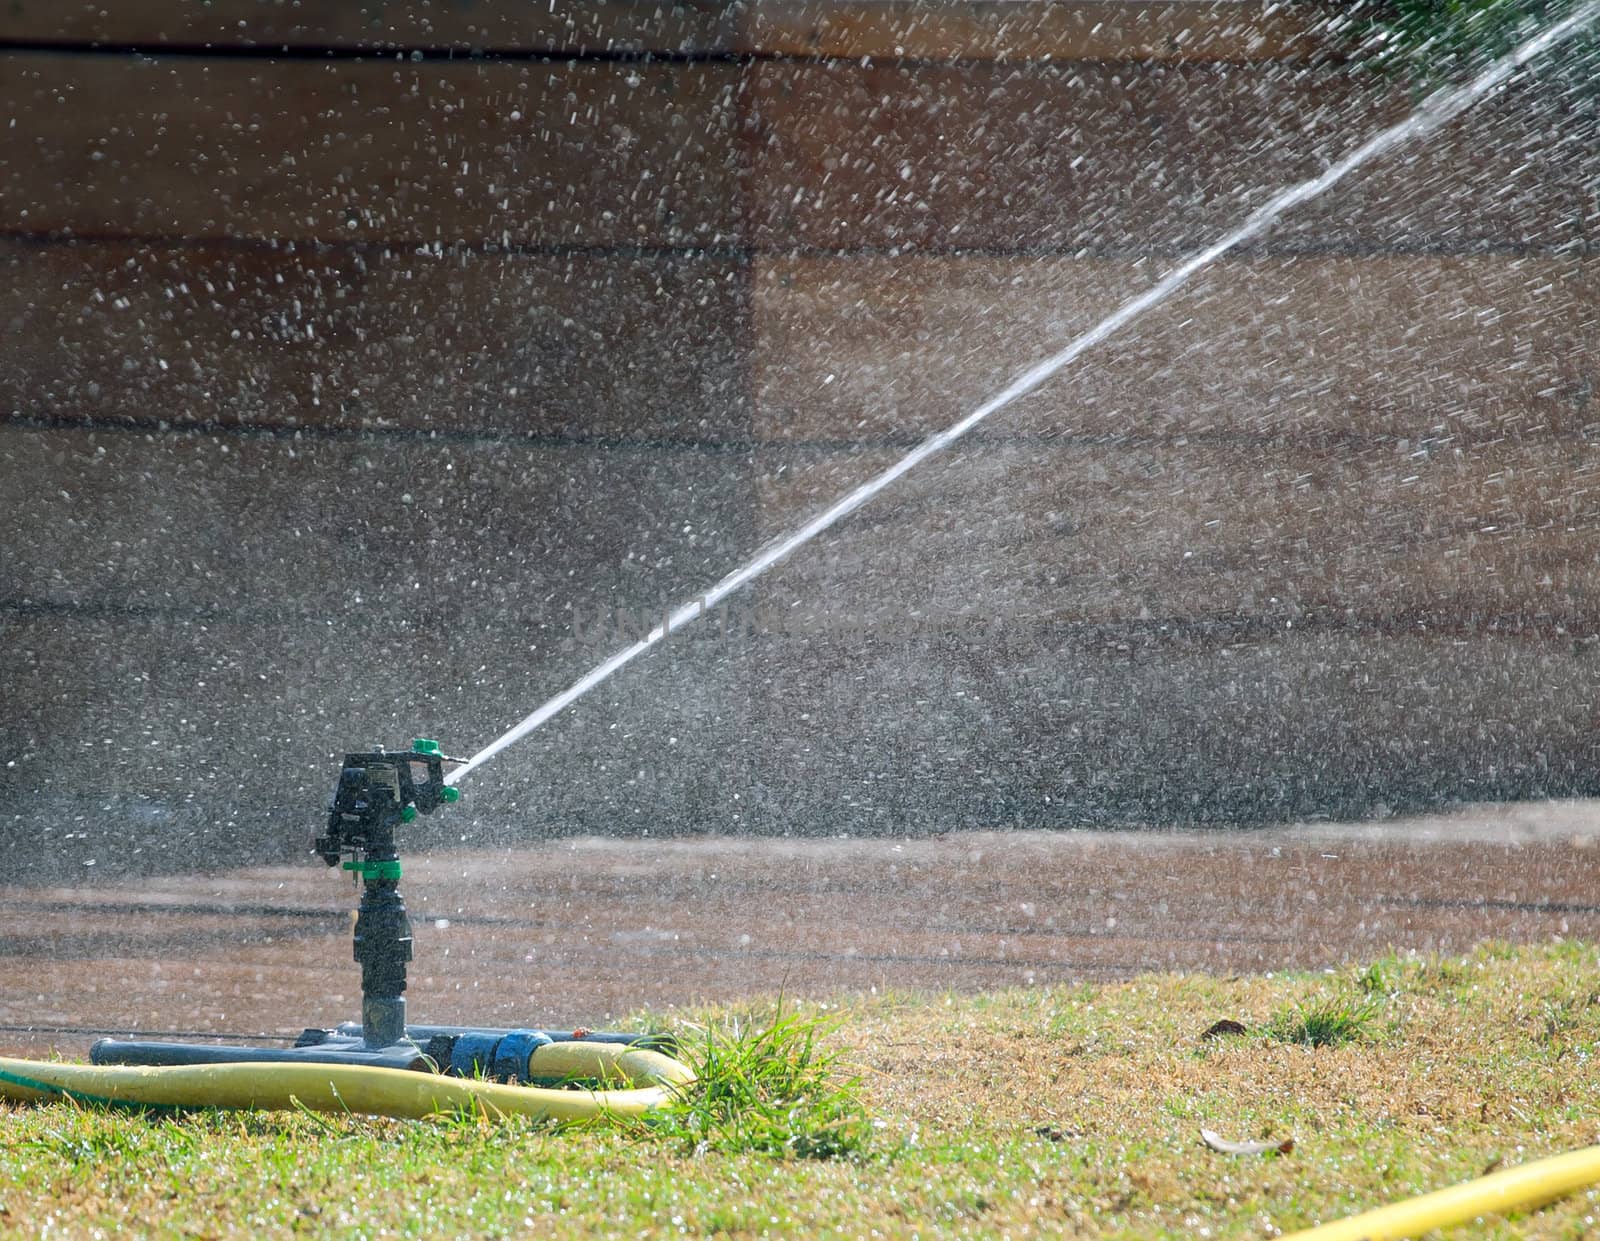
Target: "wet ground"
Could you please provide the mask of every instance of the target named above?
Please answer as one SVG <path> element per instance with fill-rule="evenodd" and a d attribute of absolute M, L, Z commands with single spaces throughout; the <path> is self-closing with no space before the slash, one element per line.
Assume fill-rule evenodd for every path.
<path fill-rule="evenodd" d="M 1126 976 L 1147 970 L 1242 972 L 1325 966 L 1369 957 L 1384 950 L 1461 951 L 1484 939 L 1600 938 L 1600 803 L 1568 802 L 1494 807 L 1375 825 L 1308 825 L 1253 832 L 971 833 L 919 840 L 566 840 L 509 852 L 444 852 L 408 861 L 405 890 L 417 932 L 410 996 L 413 1020 L 537 1026 L 597 1025 L 633 1010 L 780 992 L 811 997 L 875 989 L 974 989 Z M 360 988 L 348 941 L 354 896 L 349 882 L 310 860 L 304 865 L 130 881 L 90 887 L 0 887 L 0 1052 L 81 1056 L 97 1033 L 166 1032 L 291 1036 L 304 1026 L 354 1018 Z"/>

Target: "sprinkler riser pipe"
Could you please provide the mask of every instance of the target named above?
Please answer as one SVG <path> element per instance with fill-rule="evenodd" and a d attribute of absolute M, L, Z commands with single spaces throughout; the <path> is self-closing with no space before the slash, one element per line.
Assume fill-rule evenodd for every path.
<path fill-rule="evenodd" d="M 408 964 L 413 958 L 413 933 L 397 881 L 389 878 L 366 878 L 354 932 L 353 955 L 362 970 L 362 1022 L 366 1045 L 377 1049 L 405 1040 L 405 1000 Z"/>

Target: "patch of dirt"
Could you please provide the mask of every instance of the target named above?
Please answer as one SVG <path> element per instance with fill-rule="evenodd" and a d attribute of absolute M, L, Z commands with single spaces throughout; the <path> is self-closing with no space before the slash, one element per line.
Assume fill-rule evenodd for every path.
<path fill-rule="evenodd" d="M 417 934 L 409 997 L 413 1021 L 596 1028 L 631 1011 L 779 992 L 814 998 L 844 991 L 999 988 L 1175 970 L 1225 974 L 1336 965 L 1396 948 L 1458 953 L 1483 940 L 1600 939 L 1600 809 L 1588 802 L 1502 807 L 1379 825 L 1321 825 L 1250 832 L 970 833 L 920 840 L 566 840 L 513 851 L 437 853 L 408 860 L 404 889 Z M 339 875 L 307 864 L 73 888 L 0 887 L 0 1053 L 84 1055 L 96 1032 L 292 1034 L 304 1026 L 354 1018 L 360 993 L 349 937 L 355 894 Z"/>

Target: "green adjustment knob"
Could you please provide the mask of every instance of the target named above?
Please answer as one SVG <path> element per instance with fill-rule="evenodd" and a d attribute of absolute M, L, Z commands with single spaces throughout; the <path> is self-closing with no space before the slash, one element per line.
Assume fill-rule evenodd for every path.
<path fill-rule="evenodd" d="M 426 755 L 437 755 L 441 752 L 437 741 L 423 738 L 416 738 L 413 743 L 413 752 Z"/>
<path fill-rule="evenodd" d="M 402 821 L 408 823 L 416 819 L 418 813 L 417 808 L 413 805 L 408 804 L 401 809 L 400 816 Z"/>
<path fill-rule="evenodd" d="M 440 790 L 439 797 L 441 802 L 451 803 L 458 802 L 461 797 L 461 793 L 459 789 L 453 786 L 445 786 Z"/>

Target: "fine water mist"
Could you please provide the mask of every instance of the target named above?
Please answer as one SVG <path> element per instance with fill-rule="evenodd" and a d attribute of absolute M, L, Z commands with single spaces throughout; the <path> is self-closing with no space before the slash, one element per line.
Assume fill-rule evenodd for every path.
<path fill-rule="evenodd" d="M 702 618 L 724 600 L 868 502 L 922 462 L 947 448 L 994 414 L 1039 387 L 1093 347 L 1168 298 L 1201 269 L 1267 230 L 1286 212 L 1323 194 L 1351 173 L 1406 142 L 1427 137 L 1504 84 L 1518 70 L 1585 29 L 1600 15 L 1600 0 L 1592 0 L 1506 55 L 1464 85 L 1438 90 L 1423 101 L 1409 117 L 1371 137 L 1317 176 L 1280 192 L 1249 216 L 1239 227 L 1176 266 L 1146 292 L 1132 298 L 1056 352 L 1020 373 L 1012 382 L 960 420 L 928 438 L 888 468 L 854 489 L 790 534 L 770 544 L 701 595 L 681 605 L 639 640 L 621 649 L 482 748 L 451 773 L 447 781 L 453 785 L 506 748 L 532 732 L 674 632 Z"/>
<path fill-rule="evenodd" d="M 875 41 L 855 56 L 798 53 L 747 62 L 698 42 L 685 60 L 282 60 L 267 41 L 230 52 L 252 75 L 224 76 L 200 39 L 152 58 L 106 47 L 11 49 L 16 125 L 0 135 L 6 208 L 0 482 L 23 500 L 0 513 L 8 555 L 0 618 L 12 659 L 0 715 L 0 813 L 17 878 L 96 879 L 303 858 L 340 752 L 428 735 L 456 754 L 584 700 L 469 791 L 457 814 L 414 825 L 413 847 L 518 845 L 559 836 L 892 835 L 1021 828 L 1270 824 L 1592 792 L 1589 585 L 1594 218 L 1593 40 L 1429 102 L 1371 68 L 1325 13 L 1192 3 L 1212 42 L 1090 54 L 1055 27 L 1052 56 L 1018 24 L 1078 9 L 1008 5 L 981 50 L 959 5 L 889 15 L 973 53 L 950 63 Z M 125 92 L 127 126 L 87 105 L 102 80 Z M 339 141 L 397 109 L 380 149 Z M 178 107 L 192 142 L 164 134 Z"/>

